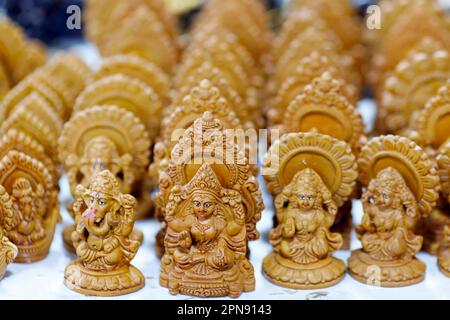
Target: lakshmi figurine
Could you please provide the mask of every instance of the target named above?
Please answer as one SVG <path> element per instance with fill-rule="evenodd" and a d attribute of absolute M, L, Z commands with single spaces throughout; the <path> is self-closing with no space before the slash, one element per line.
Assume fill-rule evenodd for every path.
<path fill-rule="evenodd" d="M 203 296 L 224 296 L 237 297 L 243 292 L 253 291 L 254 287 L 254 277 L 253 268 L 246 256 L 247 244 L 245 221 L 245 211 L 241 195 L 238 191 L 223 188 L 212 168 L 204 163 L 194 178 L 187 185 L 177 189 L 172 194 L 173 200 L 169 201 L 169 210 L 166 215 L 168 227 L 164 241 L 168 254 L 172 256 L 173 262 L 173 268 L 169 273 L 167 286 L 172 294 L 180 293 Z"/>
<path fill-rule="evenodd" d="M 342 235 L 330 231 L 338 210 L 353 192 L 357 176 L 356 161 L 349 145 L 330 136 L 313 132 L 306 133 L 293 133 L 285 134 L 271 146 L 264 160 L 263 173 L 269 190 L 275 198 L 277 225 L 270 231 L 269 240 L 275 251 L 263 260 L 263 274 L 272 282 L 281 286 L 297 289 L 314 289 L 328 287 L 338 283 L 344 276 L 346 267 L 343 261 L 332 257 L 332 253 L 341 248 L 343 243 Z"/>
<path fill-rule="evenodd" d="M 245 155 L 234 142 L 227 139 L 220 121 L 214 118 L 211 112 L 205 112 L 202 118 L 197 119 L 174 147 L 166 170 L 160 174 L 159 191 L 155 200 L 161 209 L 165 224 L 159 235 L 164 241 L 164 254 L 161 260 L 160 284 L 174 294 L 184 294 L 205 297 L 238 297 L 241 293 L 254 290 L 255 282 L 253 267 L 248 259 L 248 241 L 259 238 L 256 224 L 264 207 L 258 183 L 251 172 L 251 168 Z M 216 152 L 212 158 L 207 155 L 208 151 L 219 149 L 224 152 Z M 202 143 L 197 150 L 196 143 Z"/>
<path fill-rule="evenodd" d="M 3 230 L 0 226 L 0 280 L 2 280 L 5 275 L 7 266 L 14 261 L 18 253 L 18 250 L 16 246 L 11 242 L 9 240 L 4 234 Z"/>
<path fill-rule="evenodd" d="M 350 274 L 357 280 L 370 285 L 379 285 L 385 287 L 396 287 L 410 285 L 422 281 L 425 275 L 425 264 L 415 257 L 422 247 L 423 237 L 415 234 L 414 230 L 422 215 L 430 213 L 438 198 L 439 178 L 431 160 L 427 156 L 426 152 L 409 139 L 403 137 L 390 135 L 374 138 L 363 148 L 358 162 L 359 166 L 361 183 L 366 187 L 362 197 L 364 213 L 362 223 L 357 229 L 357 233 L 362 245 L 362 249 L 353 251 L 348 261 Z"/>
<path fill-rule="evenodd" d="M 69 264 L 66 268 L 64 273 L 65 285 L 70 289 L 83 294 L 101 296 L 115 296 L 135 292 L 144 286 L 145 279 L 141 272 L 129 263 L 135 256 L 140 246 L 140 242 L 130 238 L 135 221 L 134 210 L 137 202 L 133 196 L 121 192 L 119 183 L 115 176 L 108 170 L 104 170 L 93 175 L 88 186 L 79 185 L 76 189 L 76 201 L 73 206 L 76 223 L 76 228 L 72 234 L 72 238 L 78 259 Z"/>
<path fill-rule="evenodd" d="M 80 184 L 86 187 L 94 174 L 107 169 L 117 178 L 120 189 L 123 193 L 132 193 L 139 187 L 137 183 L 145 170 L 149 160 L 150 152 L 150 141 L 145 127 L 133 113 L 114 106 L 94 106 L 75 114 L 65 125 L 61 136 L 58 142 L 60 159 L 66 171 L 72 194 L 76 194 L 76 187 Z M 63 232 L 63 238 L 66 248 L 73 251 L 71 235 L 76 226 L 70 225 Z M 133 238 L 143 240 L 141 231 L 133 233 Z M 138 210 L 146 211 L 147 207 L 140 204 Z M 69 213 L 73 212 L 69 206 Z"/>
<path fill-rule="evenodd" d="M 294 98 L 283 113 L 284 119 L 279 126 L 282 133 L 293 132 L 303 132 L 312 131 L 328 135 L 349 144 L 356 158 L 358 158 L 361 148 L 367 140 L 365 133 L 363 120 L 359 112 L 355 106 L 349 102 L 344 93 L 344 82 L 340 80 L 335 79 L 331 73 L 327 71 L 312 80 L 310 84 L 304 86 L 303 90 Z M 344 205 L 339 208 L 332 230 L 342 234 L 344 242 L 342 249 L 349 250 L 352 226 L 352 217 L 351 213 L 352 205 L 352 200 L 350 197 Z M 360 194 L 360 185 L 357 184 L 351 198 L 359 198 Z"/>

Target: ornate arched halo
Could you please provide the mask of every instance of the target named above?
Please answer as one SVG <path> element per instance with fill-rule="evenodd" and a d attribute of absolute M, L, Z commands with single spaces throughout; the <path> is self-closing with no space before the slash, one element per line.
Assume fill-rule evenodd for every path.
<path fill-rule="evenodd" d="M 250 167 L 244 153 L 240 151 L 238 146 L 228 139 L 223 132 L 224 128 L 221 121 L 211 112 L 205 112 L 202 117 L 197 119 L 185 132 L 183 136 L 173 148 L 171 154 L 171 160 L 169 164 L 168 171 L 169 175 L 174 182 L 182 184 L 186 183 L 191 180 L 203 162 L 210 162 L 213 169 L 220 177 L 222 185 L 227 188 L 240 188 L 250 176 Z M 220 149 L 228 151 L 228 154 L 223 153 L 209 158 L 210 154 L 204 152 L 208 147 L 212 147 L 216 150 Z"/>
<path fill-rule="evenodd" d="M 14 111 L 2 124 L 0 127 L 0 132 L 4 134 L 11 129 L 15 129 L 23 132 L 30 136 L 37 141 L 44 147 L 46 154 L 50 156 L 54 162 L 58 162 L 57 149 L 57 132 L 54 132 L 49 124 L 35 114 L 28 111 L 24 104 L 23 106 Z"/>
<path fill-rule="evenodd" d="M 289 133 L 284 135 L 271 146 L 264 159 L 263 166 L 263 175 L 267 183 L 268 190 L 274 195 L 280 194 L 283 188 L 288 185 L 296 173 L 306 168 L 314 170 L 321 178 L 333 195 L 333 199 L 339 207 L 352 193 L 356 182 L 357 174 L 355 157 L 352 152 L 348 144 L 326 135 L 313 132 L 306 133 Z"/>
<path fill-rule="evenodd" d="M 162 133 L 162 137 L 167 144 L 173 146 L 178 142 L 172 140 L 172 135 L 176 130 L 189 128 L 194 123 L 196 119 L 201 118 L 206 111 L 211 112 L 214 117 L 220 120 L 221 123 L 225 129 L 237 129 L 242 128 L 240 121 L 228 103 L 226 99 L 221 96 L 221 93 L 218 88 L 212 85 L 210 81 L 206 80 L 202 80 L 199 84 L 191 90 L 190 94 L 185 97 L 182 102 L 182 105 L 176 108 L 173 113 L 164 119 L 162 126 L 164 129 Z"/>
<path fill-rule="evenodd" d="M 52 175 L 54 179 L 55 185 L 58 182 L 60 173 L 56 167 L 52 160 L 45 152 L 45 150 L 41 144 L 36 140 L 29 135 L 19 130 L 13 129 L 9 129 L 2 137 L 0 141 L 0 159 L 7 155 L 11 150 L 15 150 L 23 153 L 41 162 L 44 166 Z"/>
<path fill-rule="evenodd" d="M 326 72 L 319 77 L 315 78 L 311 84 L 305 87 L 303 93 L 299 95 L 292 101 L 283 117 L 284 119 L 282 126 L 283 132 L 301 132 L 314 131 L 331 136 L 339 140 L 347 142 L 357 156 L 365 140 L 364 124 L 361 116 L 355 107 L 341 94 L 342 82 L 337 80 L 333 79 L 330 73 Z"/>
<path fill-rule="evenodd" d="M 150 152 L 150 141 L 145 127 L 137 117 L 130 112 L 115 106 L 94 106 L 77 113 L 65 124 L 63 132 L 58 142 L 59 156 L 66 169 L 73 165 L 73 157 L 79 159 L 83 156 L 85 147 L 91 140 L 100 136 L 106 137 L 113 142 L 120 156 L 128 154 L 132 157 L 132 166 L 136 176 L 141 175 L 145 170 L 149 160 Z"/>
<path fill-rule="evenodd" d="M 448 141 L 448 129 L 450 125 L 450 80 L 438 90 L 438 94 L 430 99 L 423 110 L 419 114 L 416 125 L 419 137 L 423 140 L 424 144 L 432 147 L 438 149 Z"/>
<path fill-rule="evenodd" d="M 131 112 L 141 120 L 147 127 L 151 138 L 155 138 L 158 133 L 162 105 L 159 97 L 153 89 L 140 80 L 121 74 L 115 74 L 101 79 L 90 84 L 77 98 L 74 107 L 74 114 L 80 111 L 96 105 L 115 105 Z"/>
<path fill-rule="evenodd" d="M 388 132 L 398 132 L 407 126 L 410 119 L 416 115 L 416 113 L 424 107 L 427 101 L 437 93 L 439 88 L 445 83 L 450 76 L 450 53 L 444 50 L 430 51 L 419 50 L 412 53 L 406 58 L 399 63 L 392 74 L 384 80 L 381 97 L 379 116 L 380 120 L 384 121 L 384 125 Z"/>
<path fill-rule="evenodd" d="M 129 53 L 136 54 L 150 61 L 168 73 L 172 73 L 174 67 L 177 63 L 179 58 L 178 45 L 166 31 L 162 22 L 158 18 L 154 11 L 150 10 L 147 6 L 139 6 L 130 12 L 123 20 L 121 26 L 112 34 L 107 32 L 107 36 L 98 44 L 102 56 L 110 56 L 121 53 Z M 152 39 L 148 41 L 142 41 L 142 39 Z"/>
<path fill-rule="evenodd" d="M 59 218 L 59 203 L 57 197 L 57 191 L 54 185 L 54 179 L 41 162 L 21 152 L 14 150 L 10 150 L 0 161 L 0 184 L 1 188 L 0 192 L 2 201 L 10 201 L 9 208 L 11 208 L 14 201 L 13 194 L 13 189 L 16 183 L 20 179 L 25 179 L 30 186 L 35 196 L 32 205 L 41 209 L 41 206 L 45 204 L 43 216 L 35 217 L 35 219 L 42 219 L 42 225 L 45 231 L 43 237 L 28 244 L 17 244 L 19 251 L 16 262 L 32 262 L 40 260 L 47 256 L 55 231 L 56 224 Z M 10 214 L 18 214 L 10 211 L 8 216 L 8 212 L 4 212 L 5 216 L 2 217 L 2 225 L 7 235 L 18 228 L 18 221 Z M 43 203 L 37 203 L 38 200 Z"/>
<path fill-rule="evenodd" d="M 138 79 L 146 83 L 150 87 L 159 95 L 162 102 L 167 103 L 170 99 L 170 83 L 168 75 L 161 70 L 158 66 L 145 59 L 133 54 L 121 54 L 107 57 L 103 60 L 99 70 L 95 72 L 92 78 L 96 81 L 112 75 L 121 74 Z"/>
<path fill-rule="evenodd" d="M 380 171 L 389 167 L 393 168 L 401 174 L 407 185 L 414 195 L 417 201 L 419 208 L 423 214 L 429 213 L 435 205 L 438 198 L 439 182 L 439 178 L 433 163 L 428 157 L 425 151 L 412 141 L 404 137 L 388 135 L 374 138 L 365 145 L 362 150 L 358 162 L 359 171 L 360 173 L 359 178 L 362 184 L 367 186 L 371 180 L 375 178 Z"/>
<path fill-rule="evenodd" d="M 64 103 L 57 93 L 50 87 L 46 84 L 39 81 L 38 76 L 42 71 L 40 69 L 31 74 L 9 91 L 0 104 L 0 119 L 3 120 L 7 119 L 14 110 L 17 105 L 31 93 L 36 93 L 43 97 L 59 116 L 63 118 L 66 111 L 65 108 Z"/>
<path fill-rule="evenodd" d="M 438 150 L 437 154 L 436 159 L 441 186 L 441 190 L 446 196 L 450 196 L 450 143 L 446 143 Z"/>

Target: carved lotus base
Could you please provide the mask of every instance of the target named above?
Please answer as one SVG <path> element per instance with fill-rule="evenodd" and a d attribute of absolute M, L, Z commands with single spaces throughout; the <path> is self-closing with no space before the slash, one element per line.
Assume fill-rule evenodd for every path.
<path fill-rule="evenodd" d="M 161 260 L 160 279 L 160 285 L 169 289 L 169 292 L 174 295 L 180 294 L 203 297 L 226 297 L 237 298 L 244 292 L 249 292 L 255 290 L 255 283 L 254 270 L 249 261 L 241 261 L 241 264 L 234 271 L 237 273 L 225 275 L 225 272 L 211 271 L 206 274 L 196 273 L 191 270 L 172 269 L 172 264 L 168 255 L 164 255 Z"/>
<path fill-rule="evenodd" d="M 445 249 L 447 250 L 441 251 L 441 252 L 438 259 L 438 265 L 441 272 L 448 277 L 450 277 L 450 249 Z"/>
<path fill-rule="evenodd" d="M 169 292 L 174 295 L 179 294 L 202 297 L 224 297 L 228 296 L 232 298 L 236 298 L 240 296 L 242 292 L 252 292 L 255 288 L 255 282 L 253 270 L 249 270 L 249 274 L 244 274 L 242 278 L 234 283 L 229 283 L 223 279 L 223 278 L 220 274 L 212 277 L 210 275 L 207 280 L 203 277 L 199 277 L 196 279 L 192 277 L 185 277 L 180 281 L 169 280 L 170 276 L 162 273 L 160 276 L 160 285 L 169 288 Z"/>
<path fill-rule="evenodd" d="M 352 251 L 352 254 L 348 261 L 348 266 L 351 276 L 357 280 L 366 284 L 384 287 L 398 287 L 412 285 L 421 282 L 424 278 L 426 265 L 416 258 L 414 258 L 407 260 L 400 260 L 385 262 L 374 260 L 367 254 L 361 250 Z"/>
<path fill-rule="evenodd" d="M 329 287 L 336 284 L 341 281 L 344 276 L 346 268 L 344 262 L 333 257 L 330 257 L 312 264 L 304 265 L 296 263 L 275 253 L 272 253 L 263 260 L 263 273 L 270 281 L 280 286 L 295 289 L 317 289 Z"/>
<path fill-rule="evenodd" d="M 145 283 L 145 279 L 143 275 L 138 269 L 131 265 L 109 272 L 97 272 L 84 268 L 78 260 L 74 261 L 66 267 L 64 275 L 65 280 L 64 283 L 68 288 L 81 294 L 99 296 L 115 296 L 122 295 L 134 292 L 142 288 Z"/>
<path fill-rule="evenodd" d="M 69 225 L 64 229 L 62 234 L 64 246 L 67 250 L 75 254 L 75 251 L 71 237 L 72 234 L 75 229 L 75 225 Z M 141 245 L 142 244 L 144 237 L 144 236 L 142 231 L 135 228 L 134 228 L 131 234 L 130 235 L 130 239 L 132 240 L 139 241 Z"/>

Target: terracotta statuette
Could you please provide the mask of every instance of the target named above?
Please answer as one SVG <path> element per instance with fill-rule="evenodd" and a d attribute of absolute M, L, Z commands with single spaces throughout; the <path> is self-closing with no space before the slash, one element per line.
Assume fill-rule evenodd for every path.
<path fill-rule="evenodd" d="M 379 95 L 379 106 L 377 124 L 379 132 L 398 133 L 409 125 L 409 122 L 417 117 L 419 113 L 425 106 L 428 100 L 438 93 L 439 88 L 450 78 L 450 53 L 445 50 L 436 50 L 422 47 L 412 52 L 396 66 L 392 73 L 384 80 L 382 88 Z"/>
<path fill-rule="evenodd" d="M 358 162 L 360 171 L 360 180 L 366 188 L 362 197 L 364 213 L 362 223 L 357 229 L 357 233 L 362 245 L 362 249 L 354 251 L 348 261 L 350 273 L 355 279 L 370 285 L 379 285 L 385 287 L 393 287 L 410 285 L 422 281 L 425 275 L 425 264 L 418 260 L 415 256 L 422 246 L 422 236 L 414 235 L 414 228 L 422 216 L 430 212 L 438 200 L 439 179 L 435 168 L 425 152 L 413 142 L 406 138 L 398 136 L 382 136 L 372 139 L 363 149 Z"/>
<path fill-rule="evenodd" d="M 163 70 L 167 73 L 173 73 L 173 68 L 177 63 L 179 59 L 179 50 L 178 45 L 164 29 L 164 23 L 158 19 L 157 14 L 145 5 L 141 5 L 130 12 L 125 17 L 121 23 L 120 28 L 112 28 L 113 32 L 108 30 L 103 42 L 98 44 L 102 56 L 110 56 L 118 54 L 135 54 L 153 63 Z M 148 39 L 148 41 L 142 41 L 142 39 Z M 114 24 L 118 23 L 114 20 Z"/>
<path fill-rule="evenodd" d="M 440 198 L 438 204 L 424 220 L 421 226 L 423 230 L 424 240 L 424 249 L 431 254 L 436 254 L 444 238 L 444 229 L 446 225 L 450 225 L 450 206 L 449 202 L 450 188 L 450 144 L 449 140 L 450 136 L 450 80 L 445 85 L 440 88 L 438 94 L 429 100 L 423 110 L 421 110 L 417 120 L 412 123 L 410 132 L 413 133 L 414 140 L 424 147 L 428 154 L 436 159 L 441 186 Z"/>
<path fill-rule="evenodd" d="M 247 242 L 258 238 L 259 234 L 255 227 L 264 207 L 257 182 L 251 171 L 244 153 L 231 141 L 227 141 L 221 124 L 210 112 L 206 112 L 202 118 L 197 119 L 174 148 L 167 170 L 160 175 L 159 192 L 157 196 L 166 224 L 163 234 L 164 238 L 165 253 L 161 260 L 160 284 L 165 287 L 173 294 L 185 294 L 206 297 L 226 296 L 237 297 L 242 293 L 254 290 L 255 282 L 253 267 L 247 257 Z M 212 146 L 225 151 L 210 158 L 206 155 Z M 199 143 L 200 154 L 189 148 L 195 143 Z M 230 158 L 224 159 L 226 149 Z"/>
<path fill-rule="evenodd" d="M 18 253 L 18 250 L 16 246 L 11 242 L 9 240 L 4 234 L 2 227 L 0 227 L 0 280 L 2 280 L 5 275 L 7 266 L 14 261 Z"/>
<path fill-rule="evenodd" d="M 30 263 L 44 259 L 48 254 L 55 230 L 56 224 L 59 218 L 59 205 L 57 197 L 57 190 L 55 186 L 53 177 L 41 162 L 19 151 L 11 150 L 0 159 L 0 194 L 3 218 L 1 222 L 5 235 L 18 247 L 18 254 L 15 261 Z"/>
<path fill-rule="evenodd" d="M 305 86 L 311 83 L 316 78 L 321 76 L 324 72 L 328 72 L 336 79 L 344 79 L 342 70 L 335 67 L 333 62 L 325 55 L 321 55 L 319 52 L 315 51 L 299 61 L 296 67 L 296 72 L 282 81 L 278 88 L 275 83 L 271 84 L 276 88 L 270 88 L 275 91 L 274 93 L 273 106 L 269 109 L 268 116 L 271 124 L 274 123 L 281 123 L 285 117 L 283 115 L 291 102 L 295 99 L 297 95 L 301 94 Z M 343 81 L 342 90 L 342 95 L 346 97 L 353 104 L 355 104 L 358 98 L 357 88 L 353 85 Z"/>
<path fill-rule="evenodd" d="M 439 268 L 443 274 L 444 273 L 447 277 L 450 277 L 450 228 L 448 225 L 445 230 L 445 236 L 444 241 L 439 251 L 438 258 L 438 262 Z"/>
<path fill-rule="evenodd" d="M 140 79 L 131 77 L 123 74 L 114 74 L 102 78 L 91 83 L 78 95 L 73 108 L 75 113 L 82 111 L 97 105 L 103 106 L 114 105 L 128 111 L 132 112 L 135 116 L 139 118 L 142 123 L 146 125 L 150 138 L 153 139 L 158 135 L 161 118 L 161 112 L 162 104 L 159 96 L 153 89 Z"/>
<path fill-rule="evenodd" d="M 92 78 L 95 81 L 99 80 L 103 78 L 118 74 L 122 74 L 142 81 L 155 91 L 164 105 L 170 104 L 170 80 L 168 75 L 155 65 L 149 61 L 136 55 L 130 54 L 119 54 L 103 59 L 99 70 L 95 72 Z"/>
<path fill-rule="evenodd" d="M 136 201 L 132 196 L 121 192 L 119 182 L 111 172 L 104 170 L 93 175 L 88 186 L 79 185 L 76 189 L 76 201 L 73 207 L 76 223 L 76 228 L 72 234 L 72 238 L 78 259 L 67 266 L 64 273 L 65 285 L 70 289 L 86 295 L 111 296 L 126 294 L 139 290 L 144 286 L 145 278 L 139 270 L 129 263 L 135 257 L 140 245 L 139 241 L 133 240 L 130 236 L 132 232 L 135 219 L 134 212 Z"/>
<path fill-rule="evenodd" d="M 38 67 L 44 64 L 47 58 L 47 55 L 42 44 L 35 40 L 27 39 L 24 30 L 21 29 L 20 26 L 3 14 L 0 18 L 0 33 L 2 36 L 0 39 L 0 56 L 2 57 L 0 65 L 0 70 L 2 67 L 5 71 L 5 75 L 8 79 L 8 83 L 12 86 L 16 84 Z"/>
<path fill-rule="evenodd" d="M 356 157 L 358 157 L 362 146 L 367 140 L 365 135 L 363 119 L 355 106 L 350 103 L 346 97 L 342 94 L 344 83 L 333 78 L 329 72 L 326 72 L 316 78 L 309 84 L 305 86 L 303 92 L 298 95 L 289 105 L 284 113 L 284 119 L 280 126 L 283 133 L 292 132 L 305 132 L 312 131 L 325 134 L 348 143 Z M 350 198 L 344 205 L 340 207 L 334 224 L 332 230 L 341 232 L 344 238 L 344 242 L 343 249 L 350 249 L 350 237 L 352 226 L 352 217 L 351 215 L 352 203 Z M 360 193 L 360 186 L 356 185 L 354 192 L 353 197 L 358 197 Z"/>
<path fill-rule="evenodd" d="M 59 148 L 59 156 L 67 174 L 72 194 L 75 195 L 76 187 L 80 184 L 86 186 L 94 174 L 107 169 L 118 179 L 118 183 L 122 192 L 127 193 L 135 191 L 137 181 L 141 179 L 148 163 L 150 154 L 150 141 L 145 126 L 132 113 L 115 106 L 95 106 L 77 113 L 65 124 L 63 132 L 58 142 Z M 67 248 L 72 249 L 71 234 L 75 226 L 70 226 L 64 230 L 63 238 Z M 147 206 L 139 206 L 138 211 L 146 212 Z M 135 234 L 139 239 L 142 235 Z M 144 201 L 139 205 L 145 205 Z"/>
<path fill-rule="evenodd" d="M 269 238 L 275 251 L 263 260 L 263 271 L 265 276 L 274 283 L 281 286 L 298 289 L 315 289 L 331 286 L 339 282 L 344 276 L 346 268 L 344 262 L 332 256 L 333 252 L 341 248 L 343 241 L 341 234 L 329 232 L 335 220 L 338 209 L 351 194 L 355 186 L 357 175 L 356 160 L 349 146 L 344 142 L 323 134 L 310 132 L 306 133 L 293 133 L 285 134 L 271 146 L 264 160 L 263 167 L 263 175 L 266 180 L 268 189 L 275 196 L 275 208 L 278 225 L 270 231 Z"/>

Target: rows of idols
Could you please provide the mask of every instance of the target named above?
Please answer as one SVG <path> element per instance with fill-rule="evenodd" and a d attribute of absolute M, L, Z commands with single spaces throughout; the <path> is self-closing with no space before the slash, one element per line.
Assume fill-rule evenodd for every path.
<path fill-rule="evenodd" d="M 131 293 L 145 286 L 143 273 L 130 264 L 143 240 L 143 232 L 134 228 L 134 221 L 152 216 L 162 222 L 155 250 L 161 258 L 159 283 L 172 293 L 205 297 L 226 296 L 235 297 L 255 289 L 255 278 L 248 243 L 260 237 L 256 226 L 264 207 L 257 175 L 262 173 L 276 210 L 269 240 L 274 250 L 263 260 L 262 271 L 268 280 L 280 286 L 298 289 L 324 288 L 338 283 L 346 273 L 366 284 L 375 266 L 379 272 L 378 284 L 385 287 L 409 286 L 424 280 L 426 267 L 415 255 L 422 249 L 436 256 L 440 271 L 450 278 L 450 18 L 435 0 L 380 0 L 379 6 L 382 28 L 369 29 L 347 0 L 293 0 L 284 11 L 279 28 L 273 28 L 270 17 L 261 0 L 210 0 L 204 5 L 188 34 L 180 37 L 175 17 L 165 9 L 162 0 L 89 0 L 84 11 L 87 38 L 96 45 L 103 58 L 101 66 L 94 72 L 76 55 L 66 52 L 47 61 L 45 47 L 30 39 L 6 17 L 0 18 L 0 276 L 4 275 L 9 262 L 30 263 L 46 258 L 60 217 L 58 180 L 66 173 L 74 200 L 67 208 L 74 222 L 62 232 L 65 247 L 78 257 L 65 268 L 64 283 L 70 289 L 86 295 L 110 296 Z M 270 128 L 269 148 L 260 167 L 252 159 L 256 146 L 248 140 L 229 139 L 229 130 L 256 131 L 262 128 Z M 352 252 L 347 264 L 332 255 L 337 250 L 350 248 L 352 199 L 361 199 L 364 211 L 361 225 L 355 227 L 362 248 Z M 361 115 L 355 106 L 365 85 L 371 87 L 377 103 L 376 130 L 366 133 Z"/>

